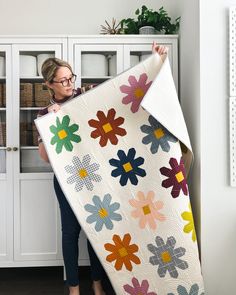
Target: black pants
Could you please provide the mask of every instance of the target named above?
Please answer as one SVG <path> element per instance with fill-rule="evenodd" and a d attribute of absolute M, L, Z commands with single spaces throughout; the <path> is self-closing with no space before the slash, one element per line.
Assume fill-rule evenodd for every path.
<path fill-rule="evenodd" d="M 54 187 L 57 198 L 59 203 L 61 215 L 62 235 L 62 246 L 63 256 L 66 273 L 67 282 L 69 286 L 76 286 L 79 284 L 78 261 L 79 252 L 78 241 L 79 236 L 81 228 L 79 223 L 72 210 L 58 182 L 56 177 L 54 175 Z M 90 257 L 91 271 L 91 276 L 94 281 L 101 280 L 104 273 L 102 266 L 95 253 L 91 245 L 87 239 L 88 252 Z"/>

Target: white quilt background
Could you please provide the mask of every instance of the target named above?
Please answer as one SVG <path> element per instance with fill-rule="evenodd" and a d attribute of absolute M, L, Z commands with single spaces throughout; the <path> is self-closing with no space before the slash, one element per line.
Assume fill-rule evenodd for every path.
<path fill-rule="evenodd" d="M 191 146 L 174 86 L 167 58 L 163 63 L 158 54 L 155 54 L 136 66 L 80 96 L 64 104 L 58 114 L 51 113 L 35 121 L 45 145 L 52 167 L 67 198 L 78 220 L 89 239 L 106 271 L 117 294 L 176 295 L 200 295 L 204 294 L 198 253 L 197 242 L 193 240 L 194 228 L 191 222 L 191 213 L 189 196 L 181 188 L 177 197 L 171 194 L 173 186 L 163 187 L 163 183 L 168 177 L 160 172 L 162 167 L 170 168 L 170 158 L 176 159 L 179 165 L 182 156 L 179 141 L 183 143 L 187 149 L 184 153 L 183 158 L 187 174 L 192 158 Z M 111 109 L 115 109 L 115 118 L 122 117 L 125 121 L 119 126 L 127 131 L 124 136 L 117 135 L 118 143 L 114 145 L 108 140 L 106 145 L 102 147 L 99 143 L 100 137 L 92 138 L 91 133 L 96 129 L 88 124 L 90 120 L 98 120 L 97 112 L 101 110 L 106 116 Z M 145 176 L 136 175 L 138 183 L 133 185 L 128 177 L 126 185 L 120 183 L 121 176 L 113 177 L 111 172 L 117 168 L 108 162 L 112 159 L 119 160 L 118 151 L 122 150 L 127 156 L 129 149 L 135 149 L 135 158 L 143 158 L 143 163 L 138 166 L 146 172 Z M 100 176 L 97 181 L 91 180 L 90 191 L 85 185 L 75 188 L 76 182 L 68 184 L 68 178 L 72 175 L 64 167 L 73 165 L 73 158 L 77 157 L 82 161 L 86 155 L 90 165 L 96 162 L 100 167 L 92 172 Z M 57 127 L 56 118 L 62 123 L 64 116 L 69 116 L 69 125 L 77 124 L 79 128 L 73 133 L 81 137 L 79 142 L 71 141 L 73 147 L 71 151 L 62 146 L 61 152 L 56 152 L 57 143 L 52 144 L 51 140 L 56 135 L 50 130 L 50 126 Z M 131 111 L 131 103 L 126 104 L 122 102 L 126 94 L 120 88 L 123 84 L 130 88 L 129 77 L 133 75 L 138 82 L 144 72 L 147 76 L 146 84 L 153 81 L 144 98 L 142 103 L 135 112 Z M 147 134 L 143 132 L 141 126 L 146 125 L 150 126 L 149 120 L 151 115 L 164 126 L 163 129 L 159 128 L 156 134 L 158 140 L 163 137 L 163 133 L 164 127 L 175 137 L 176 141 L 168 141 L 170 150 L 165 152 L 160 144 L 156 152 L 151 153 L 151 142 L 145 144 L 141 141 Z M 98 218 L 101 217 L 99 230 L 95 229 L 96 222 L 88 223 L 87 218 L 93 214 L 85 209 L 88 204 L 94 206 L 93 197 L 97 196 L 102 200 L 109 193 L 111 197 L 110 204 L 119 203 L 112 207 L 117 218 L 110 220 L 111 229 L 107 228 L 103 221 L 110 216 L 107 211 L 99 211 Z M 113 238 L 116 234 L 122 240 L 126 234 L 126 241 L 131 245 L 135 244 L 138 250 L 131 253 L 140 259 L 138 264 L 130 260 L 131 270 L 121 261 L 129 257 L 129 247 L 121 243 L 114 253 L 113 258 L 117 256 L 122 265 L 121 269 L 116 269 L 115 264 L 117 260 L 107 261 L 107 257 L 113 252 L 107 250 L 105 245 L 110 244 L 115 245 Z M 139 211 L 139 217 L 133 217 L 131 212 L 135 210 L 130 200 L 140 201 L 138 195 L 142 198 L 147 197 L 150 191 L 154 196 L 153 202 L 159 202 L 157 206 L 145 205 Z M 151 244 L 158 248 L 156 264 L 150 263 L 150 257 L 155 256 L 147 247 Z M 155 229 L 146 221 L 144 228 L 139 227 L 141 216 L 144 220 L 151 213 Z M 78 176 L 83 180 L 88 172 L 85 167 L 82 174 L 82 170 L 78 171 Z M 156 237 L 165 244 L 164 249 L 156 244 Z M 154 218 L 154 211 L 160 213 L 159 218 Z M 179 182 L 183 181 L 183 174 L 179 173 Z M 133 168 L 132 164 L 126 166 L 127 170 Z M 107 125 L 107 134 L 112 126 Z M 187 221 L 183 216 L 190 217 Z M 66 136 L 62 131 L 61 137 Z M 127 238 L 130 234 L 131 241 Z M 177 248 L 178 251 L 170 252 Z"/>

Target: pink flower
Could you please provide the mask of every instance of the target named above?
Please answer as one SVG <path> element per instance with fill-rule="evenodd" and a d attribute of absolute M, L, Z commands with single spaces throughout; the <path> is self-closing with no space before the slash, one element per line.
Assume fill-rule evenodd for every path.
<path fill-rule="evenodd" d="M 162 207 L 163 209 L 163 202 L 159 201 L 153 202 L 154 198 L 154 193 L 153 191 L 149 191 L 146 198 L 143 192 L 138 192 L 137 195 L 138 201 L 137 199 L 133 199 L 129 200 L 130 205 L 135 208 L 137 209 L 131 212 L 131 216 L 135 218 L 139 218 L 139 225 L 141 229 L 146 228 L 144 227 L 148 224 L 151 229 L 156 229 L 156 220 L 163 221 L 166 219 L 164 215 L 158 212 Z"/>
<path fill-rule="evenodd" d="M 128 294 L 133 295 L 141 295 L 139 294 L 146 295 L 157 295 L 156 293 L 152 292 L 148 292 L 149 286 L 149 284 L 147 280 L 143 280 L 140 284 L 136 278 L 133 278 L 132 281 L 133 286 L 131 286 L 127 284 L 123 286 L 124 289 Z"/>
<path fill-rule="evenodd" d="M 142 73 L 144 74 L 141 74 L 138 81 L 136 80 L 135 76 L 130 75 L 128 79 L 130 86 L 126 85 L 124 85 L 120 86 L 120 88 L 121 92 L 127 94 L 127 96 L 123 97 L 122 102 L 123 104 L 127 104 L 132 103 L 131 107 L 131 111 L 134 113 L 138 111 L 139 109 L 140 104 L 143 98 L 150 86 L 152 82 L 152 81 L 146 84 L 148 77 L 146 73 Z"/>

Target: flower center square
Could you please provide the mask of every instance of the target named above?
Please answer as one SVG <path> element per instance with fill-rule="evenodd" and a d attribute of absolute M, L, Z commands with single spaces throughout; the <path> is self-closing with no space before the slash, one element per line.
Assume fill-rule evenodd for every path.
<path fill-rule="evenodd" d="M 136 88 L 134 92 L 135 97 L 138 99 L 142 98 L 144 96 L 144 92 L 142 88 Z"/>
<path fill-rule="evenodd" d="M 85 178 L 88 174 L 86 170 L 87 169 L 81 169 L 81 171 L 80 169 L 78 173 L 81 178 Z"/>
<path fill-rule="evenodd" d="M 144 215 L 147 215 L 151 213 L 151 211 L 149 205 L 146 205 L 142 207 Z"/>
<path fill-rule="evenodd" d="M 184 180 L 184 176 L 182 172 L 180 172 L 182 171 L 178 172 L 175 176 L 178 182 L 179 183 L 183 181 Z"/>
<path fill-rule="evenodd" d="M 128 255 L 128 253 L 125 247 L 123 247 L 118 250 L 120 257 L 124 257 Z"/>
<path fill-rule="evenodd" d="M 105 133 L 107 133 L 113 130 L 111 124 L 109 123 L 107 123 L 102 126 L 102 127 Z"/>
<path fill-rule="evenodd" d="M 67 137 L 67 132 L 63 129 L 58 132 L 58 136 L 61 140 Z"/>
<path fill-rule="evenodd" d="M 128 172 L 132 170 L 133 168 L 131 164 L 129 163 L 131 162 L 126 162 L 128 163 L 123 164 L 123 169 L 124 167 L 125 172 Z"/>
<path fill-rule="evenodd" d="M 164 136 L 164 130 L 163 132 L 162 128 L 159 128 L 155 130 L 154 133 L 156 138 L 158 139 Z"/>
<path fill-rule="evenodd" d="M 161 253 L 161 257 L 163 262 L 166 263 L 170 262 L 172 259 L 170 253 L 167 251 Z"/>
<path fill-rule="evenodd" d="M 108 213 L 106 209 L 104 208 L 102 208 L 98 211 L 100 218 L 104 218 L 108 216 Z"/>

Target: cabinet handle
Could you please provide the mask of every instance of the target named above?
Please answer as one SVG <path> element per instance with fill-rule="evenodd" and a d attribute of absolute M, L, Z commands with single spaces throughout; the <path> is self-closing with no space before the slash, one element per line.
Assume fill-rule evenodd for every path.
<path fill-rule="evenodd" d="M 11 147 L 7 147 L 6 149 L 9 153 L 12 149 Z"/>
<path fill-rule="evenodd" d="M 17 151 L 19 149 L 17 147 L 13 147 L 13 151 Z"/>

